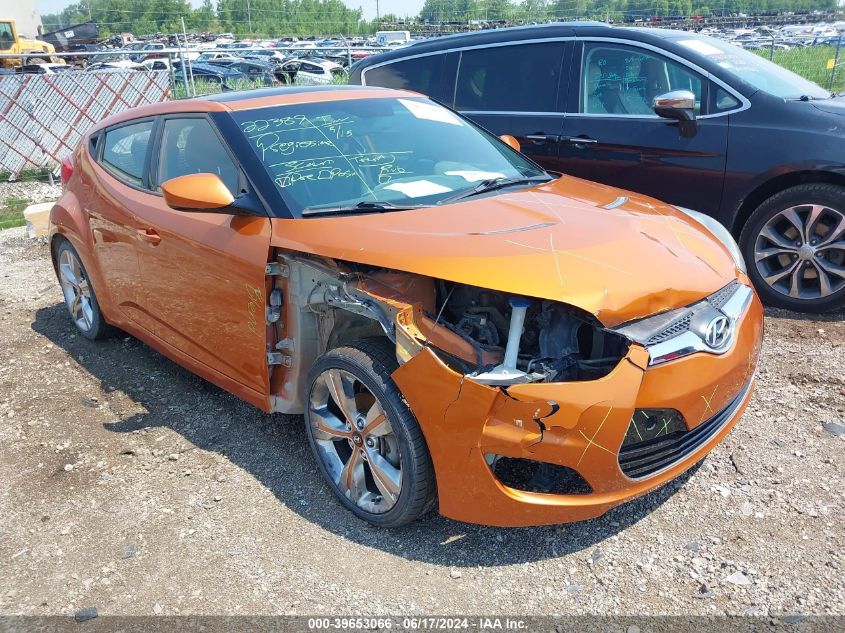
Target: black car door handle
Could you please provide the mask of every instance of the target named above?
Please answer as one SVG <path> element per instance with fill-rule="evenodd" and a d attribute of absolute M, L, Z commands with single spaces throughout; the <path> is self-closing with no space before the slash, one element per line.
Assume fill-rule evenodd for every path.
<path fill-rule="evenodd" d="M 547 143 L 555 143 L 560 141 L 560 135 L 555 135 L 538 133 L 536 134 L 528 134 L 525 138 L 533 142 L 538 144 Z"/>
<path fill-rule="evenodd" d="M 595 144 L 599 141 L 588 137 L 568 137 L 560 137 L 560 142 L 564 142 L 570 144 L 576 145 Z"/>

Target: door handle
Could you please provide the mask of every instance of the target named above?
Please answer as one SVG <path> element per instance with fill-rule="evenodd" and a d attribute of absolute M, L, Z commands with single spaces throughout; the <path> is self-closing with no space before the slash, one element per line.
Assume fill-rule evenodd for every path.
<path fill-rule="evenodd" d="M 580 145 L 595 144 L 599 142 L 595 139 L 587 137 L 583 137 L 579 136 L 575 137 L 561 137 L 559 141 L 564 142 L 574 145 Z"/>
<path fill-rule="evenodd" d="M 154 229 L 150 228 L 144 229 L 138 229 L 137 233 L 140 238 L 154 246 L 159 244 L 161 241 L 161 237 Z"/>
<path fill-rule="evenodd" d="M 536 134 L 532 134 L 526 135 L 526 139 L 531 141 L 536 144 L 551 143 L 555 143 L 560 141 L 560 136 L 556 135 L 538 133 Z"/>

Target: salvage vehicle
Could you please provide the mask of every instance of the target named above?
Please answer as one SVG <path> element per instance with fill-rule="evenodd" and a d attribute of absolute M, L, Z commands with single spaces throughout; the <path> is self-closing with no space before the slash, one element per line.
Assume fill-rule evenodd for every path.
<path fill-rule="evenodd" d="M 845 307 L 845 99 L 753 53 L 725 41 L 686 31 L 613 27 L 599 23 L 580 22 L 500 29 L 436 38 L 362 60 L 350 71 L 350 83 L 415 90 L 455 109 L 496 134 L 515 135 L 525 153 L 545 168 L 643 193 L 711 215 L 725 225 L 738 240 L 758 292 L 767 304 L 795 310 L 819 312 Z"/>
<path fill-rule="evenodd" d="M 296 58 L 287 60 L 279 64 L 275 72 L 276 77 L 285 84 L 314 85 L 329 84 L 345 77 L 346 71 L 340 64 L 322 58 L 314 57 L 300 58 Z"/>
<path fill-rule="evenodd" d="M 701 460 L 735 425 L 751 397 L 762 335 L 762 310 L 734 240 L 720 224 L 705 215 L 573 177 L 551 175 L 517 151 L 515 138 L 497 138 L 451 110 L 413 92 L 336 86 L 263 89 L 146 105 L 122 112 L 96 125 L 62 167 L 63 194 L 51 211 L 50 245 L 53 261 L 72 321 L 85 338 L 100 339 L 116 326 L 208 380 L 268 413 L 304 414 L 304 431 L 327 484 L 343 505 L 364 520 L 384 527 L 406 524 L 431 509 L 458 520 L 507 526 L 557 523 L 595 517 L 676 477 Z"/>

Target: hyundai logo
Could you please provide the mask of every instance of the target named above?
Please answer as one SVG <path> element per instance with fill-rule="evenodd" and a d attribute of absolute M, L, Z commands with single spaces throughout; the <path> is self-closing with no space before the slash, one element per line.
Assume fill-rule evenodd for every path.
<path fill-rule="evenodd" d="M 707 326 L 703 337 L 706 344 L 713 349 L 721 349 L 726 345 L 730 337 L 731 331 L 731 323 L 727 316 L 721 315 L 712 319 Z"/>

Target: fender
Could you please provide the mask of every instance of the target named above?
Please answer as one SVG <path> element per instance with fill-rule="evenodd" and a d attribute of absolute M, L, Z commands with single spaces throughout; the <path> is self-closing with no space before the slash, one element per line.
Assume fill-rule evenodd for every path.
<path fill-rule="evenodd" d="M 102 314 L 107 323 L 121 326 L 124 320 L 120 318 L 120 312 L 116 310 L 111 296 L 103 279 L 99 265 L 94 256 L 92 232 L 87 228 L 85 213 L 76 195 L 71 190 L 66 190 L 50 211 L 49 226 L 49 237 L 51 260 L 58 280 L 58 269 L 55 255 L 59 237 L 67 239 L 78 253 L 95 293 Z"/>
<path fill-rule="evenodd" d="M 739 181 L 738 174 L 734 174 L 735 178 L 733 183 L 729 182 L 731 175 L 730 165 L 727 170 L 721 217 L 717 218 L 726 226 L 730 228 L 734 236 L 738 237 L 745 223 L 756 208 L 771 196 L 789 187 L 808 182 L 827 182 L 845 185 L 845 164 L 836 161 L 816 159 L 774 166 L 743 181 Z"/>

